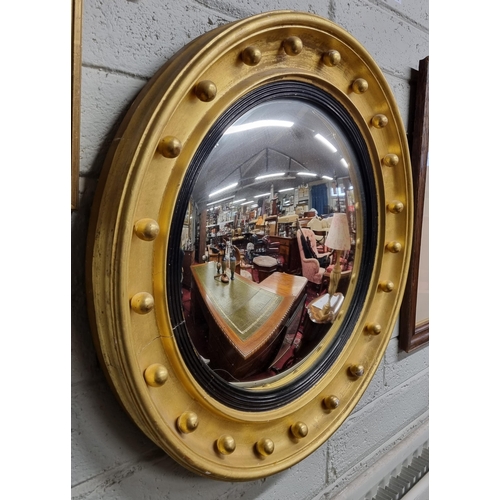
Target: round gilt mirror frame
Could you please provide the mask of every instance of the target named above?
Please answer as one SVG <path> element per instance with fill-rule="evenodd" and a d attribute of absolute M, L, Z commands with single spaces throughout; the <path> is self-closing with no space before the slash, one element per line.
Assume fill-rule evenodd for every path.
<path fill-rule="evenodd" d="M 108 380 L 126 411 L 147 436 L 187 469 L 210 478 L 231 481 L 255 480 L 281 471 L 306 458 L 332 435 L 355 407 L 378 367 L 395 326 L 408 271 L 413 223 L 413 205 L 410 163 L 404 128 L 394 97 L 378 66 L 360 43 L 336 24 L 314 15 L 289 11 L 273 11 L 237 21 L 200 36 L 177 53 L 147 84 L 129 110 L 118 131 L 108 155 L 98 187 L 89 230 L 87 267 L 89 310 L 95 344 Z M 328 94 L 346 110 L 362 136 L 370 158 L 377 217 L 375 252 L 365 298 L 359 302 L 356 325 L 336 359 L 307 390 L 281 405 L 258 407 L 258 394 L 267 392 L 268 386 L 255 389 L 257 403 L 253 411 L 224 403 L 190 371 L 177 341 L 173 317 L 182 313 L 171 310 L 167 299 L 169 272 L 169 238 L 185 175 L 204 138 L 224 112 L 253 90 L 281 81 L 306 83 Z M 298 371 L 308 374 L 329 344 L 321 342 Z M 278 383 L 284 386 L 300 372 Z M 361 249 L 363 242 L 358 239 L 355 245 Z M 358 279 L 354 271 L 352 283 Z"/>

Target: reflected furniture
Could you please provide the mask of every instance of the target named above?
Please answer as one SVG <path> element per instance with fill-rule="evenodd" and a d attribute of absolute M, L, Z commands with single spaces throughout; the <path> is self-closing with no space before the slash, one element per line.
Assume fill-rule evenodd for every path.
<path fill-rule="evenodd" d="M 257 270 L 259 283 L 267 278 L 270 275 L 277 271 L 279 264 L 276 258 L 268 255 L 263 255 L 254 257 L 253 262 L 254 268 Z"/>
<path fill-rule="evenodd" d="M 282 261 L 282 267 L 283 271 L 292 274 L 299 274 L 301 267 L 301 261 L 297 241 L 297 237 L 269 236 L 270 241 L 279 243 L 279 255 Z"/>
<path fill-rule="evenodd" d="M 323 244 L 326 236 L 328 233 L 328 227 L 323 226 L 323 221 L 317 217 L 313 217 L 307 224 L 307 228 L 311 229 L 314 232 L 317 243 Z"/>
<path fill-rule="evenodd" d="M 312 251 L 320 258 L 330 254 L 326 253 L 318 253 L 316 243 L 315 233 L 311 229 L 305 228 L 301 228 L 301 229 L 297 236 L 297 240 L 301 262 L 302 276 L 306 277 L 308 281 L 316 285 L 319 292 L 322 290 L 325 285 L 325 275 L 326 269 L 320 266 L 318 259 L 313 257 L 307 257 L 302 244 L 302 240 L 300 236 L 300 232 L 304 236 L 305 240 L 309 239 Z"/>
<path fill-rule="evenodd" d="M 192 275 L 191 272 L 191 265 L 193 265 L 195 261 L 194 259 L 195 251 L 193 250 L 184 250 L 183 262 L 182 266 L 183 270 L 182 285 L 190 290 L 191 286 Z"/>
<path fill-rule="evenodd" d="M 270 239 L 271 237 L 266 235 L 262 239 L 263 246 L 263 250 L 265 255 L 276 256 L 278 256 L 280 252 L 280 242 L 278 241 L 274 241 Z"/>
<path fill-rule="evenodd" d="M 328 294 L 324 294 L 315 298 L 309 302 L 306 307 L 307 314 L 304 315 L 304 321 L 302 331 L 302 336 L 301 341 L 294 355 L 296 361 L 302 359 L 311 353 L 317 346 L 329 330 L 331 326 L 331 318 L 326 318 L 322 321 L 317 319 L 321 314 L 326 299 L 328 301 Z M 332 314 L 336 316 L 344 300 L 343 294 L 335 293 L 330 302 Z"/>
<path fill-rule="evenodd" d="M 192 308 L 195 321 L 205 321 L 208 325 L 208 341 L 209 365 L 221 376 L 230 380 L 243 380 L 258 372 L 266 369 L 277 355 L 289 326 L 305 300 L 305 294 L 307 279 L 283 273 L 275 273 L 260 283 L 255 283 L 235 274 L 234 280 L 226 284 L 213 279 L 217 271 L 214 261 L 207 264 L 197 264 L 192 266 L 193 280 Z"/>
<path fill-rule="evenodd" d="M 251 240 L 254 244 L 254 255 L 266 255 L 279 256 L 280 247 L 280 243 L 276 241 L 271 240 L 269 235 L 265 235 L 258 239 L 255 235 Z"/>
<path fill-rule="evenodd" d="M 336 288 L 336 292 L 346 295 L 350 280 L 351 276 L 351 270 L 341 271 L 340 279 Z M 328 290 L 330 279 L 331 272 L 334 266 L 330 265 L 326 270 L 324 278 L 325 282 L 325 286 Z"/>

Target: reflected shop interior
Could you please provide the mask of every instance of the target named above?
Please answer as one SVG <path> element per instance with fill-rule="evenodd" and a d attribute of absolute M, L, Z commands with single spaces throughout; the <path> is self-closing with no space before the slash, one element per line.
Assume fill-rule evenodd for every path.
<path fill-rule="evenodd" d="M 356 256 L 355 251 L 360 198 L 358 188 L 360 184 L 353 145 L 337 120 L 315 103 L 288 97 L 263 102 L 246 111 L 226 127 L 215 145 L 205 157 L 192 185 L 180 239 L 182 263 L 182 298 L 183 312 L 190 339 L 201 361 L 228 383 L 244 387 L 253 387 L 283 377 L 297 367 L 318 345 L 332 327 L 348 291 Z"/>

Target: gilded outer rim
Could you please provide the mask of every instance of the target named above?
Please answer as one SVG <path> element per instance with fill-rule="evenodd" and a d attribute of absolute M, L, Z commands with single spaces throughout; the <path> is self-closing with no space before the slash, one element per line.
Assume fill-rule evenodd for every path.
<path fill-rule="evenodd" d="M 145 434 L 187 469 L 214 479 L 237 481 L 259 479 L 293 466 L 323 444 L 350 414 L 371 380 L 383 356 L 397 318 L 408 271 L 413 220 L 413 204 L 410 162 L 404 129 L 394 97 L 378 66 L 361 44 L 339 26 L 318 16 L 290 11 L 275 11 L 240 20 L 206 33 L 182 49 L 147 83 L 122 122 L 107 158 L 95 198 L 88 237 L 87 268 L 89 311 L 94 339 L 105 372 L 122 405 Z M 315 386 L 288 405 L 265 412 L 245 412 L 226 407 L 201 388 L 187 368 L 175 343 L 165 294 L 167 245 L 173 212 L 186 170 L 202 139 L 223 112 L 249 90 L 283 79 L 307 82 L 327 91 L 348 110 L 365 139 L 372 162 L 380 219 L 375 263 L 366 300 L 355 329 L 335 364 Z M 170 375 L 161 387 L 150 387 L 143 376 L 147 367 L 155 363 L 163 365 Z M 141 240 L 134 231 L 134 224 L 145 217 L 159 224 L 159 235 L 152 241 Z M 144 292 L 153 296 L 155 305 L 149 314 L 137 314 L 130 306 L 132 296 Z M 164 137 L 176 137 L 182 147 L 177 158 L 166 158 L 156 148 Z M 198 99 L 194 90 L 197 83 L 206 80 L 216 83 L 217 94 L 209 103 Z M 258 65 L 246 65 L 239 56 L 248 45 L 257 48 L 263 54 Z M 223 432 L 234 439 L 235 450 L 229 456 L 219 452 L 215 444 Z M 304 48 L 294 56 L 286 55 L 282 42 L 293 35 L 301 40 Z M 190 433 L 179 432 L 178 423 L 186 414 L 195 415 L 197 424 Z M 336 49 L 342 57 L 337 65 L 328 66 L 321 61 L 324 53 Z M 308 434 L 298 441 L 289 430 L 298 421 L 307 425 Z M 352 90 L 352 83 L 359 77 L 367 81 L 369 90 L 359 95 Z M 270 457 L 258 454 L 258 443 L 269 440 L 275 445 Z M 379 130 L 370 123 L 377 113 L 388 117 L 388 125 Z M 404 209 L 395 215 L 386 208 L 391 199 L 402 201 Z M 382 161 L 387 154 L 395 154 L 401 159 L 396 167 L 387 167 Z M 402 250 L 395 254 L 384 248 L 389 241 L 401 242 Z M 380 290 L 380 282 L 391 281 L 395 286 L 389 294 Z M 328 409 L 322 402 L 329 397 L 340 400 L 336 408 Z M 365 373 L 354 378 L 349 367 L 362 364 Z M 367 333 L 367 324 L 382 325 L 378 336 Z M 312 355 L 304 369 L 315 363 Z"/>

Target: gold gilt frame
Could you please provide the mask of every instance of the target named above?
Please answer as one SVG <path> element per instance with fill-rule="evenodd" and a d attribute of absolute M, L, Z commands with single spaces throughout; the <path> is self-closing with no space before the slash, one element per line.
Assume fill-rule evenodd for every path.
<path fill-rule="evenodd" d="M 253 480 L 274 474 L 298 463 L 325 442 L 353 410 L 376 371 L 393 331 L 406 281 L 413 224 L 413 201 L 410 162 L 404 129 L 394 97 L 378 66 L 361 44 L 339 26 L 318 16 L 290 11 L 273 11 L 235 22 L 206 33 L 186 46 L 151 79 L 125 116 L 107 158 L 94 204 L 88 239 L 88 296 L 93 335 L 104 370 L 122 405 L 145 434 L 189 470 L 214 479 L 232 481 Z M 241 410 L 221 402 L 189 370 L 173 331 L 167 295 L 169 242 L 175 206 L 188 168 L 203 139 L 222 113 L 249 91 L 277 81 L 306 82 L 333 96 L 350 114 L 367 145 L 375 185 L 378 220 L 373 270 L 354 330 L 335 362 L 310 388 L 282 406 L 254 411 Z M 309 373 L 328 344 L 320 344 L 297 371 Z M 265 388 L 250 389 L 260 396 Z M 288 384 L 287 377 L 278 384 Z M 359 278 L 353 273 L 353 284 Z"/>
<path fill-rule="evenodd" d="M 71 209 L 75 211 L 78 207 L 79 159 L 80 161 L 80 121 L 81 99 L 81 59 L 82 15 L 82 0 L 73 0 L 72 5 L 72 77 L 71 130 Z"/>

